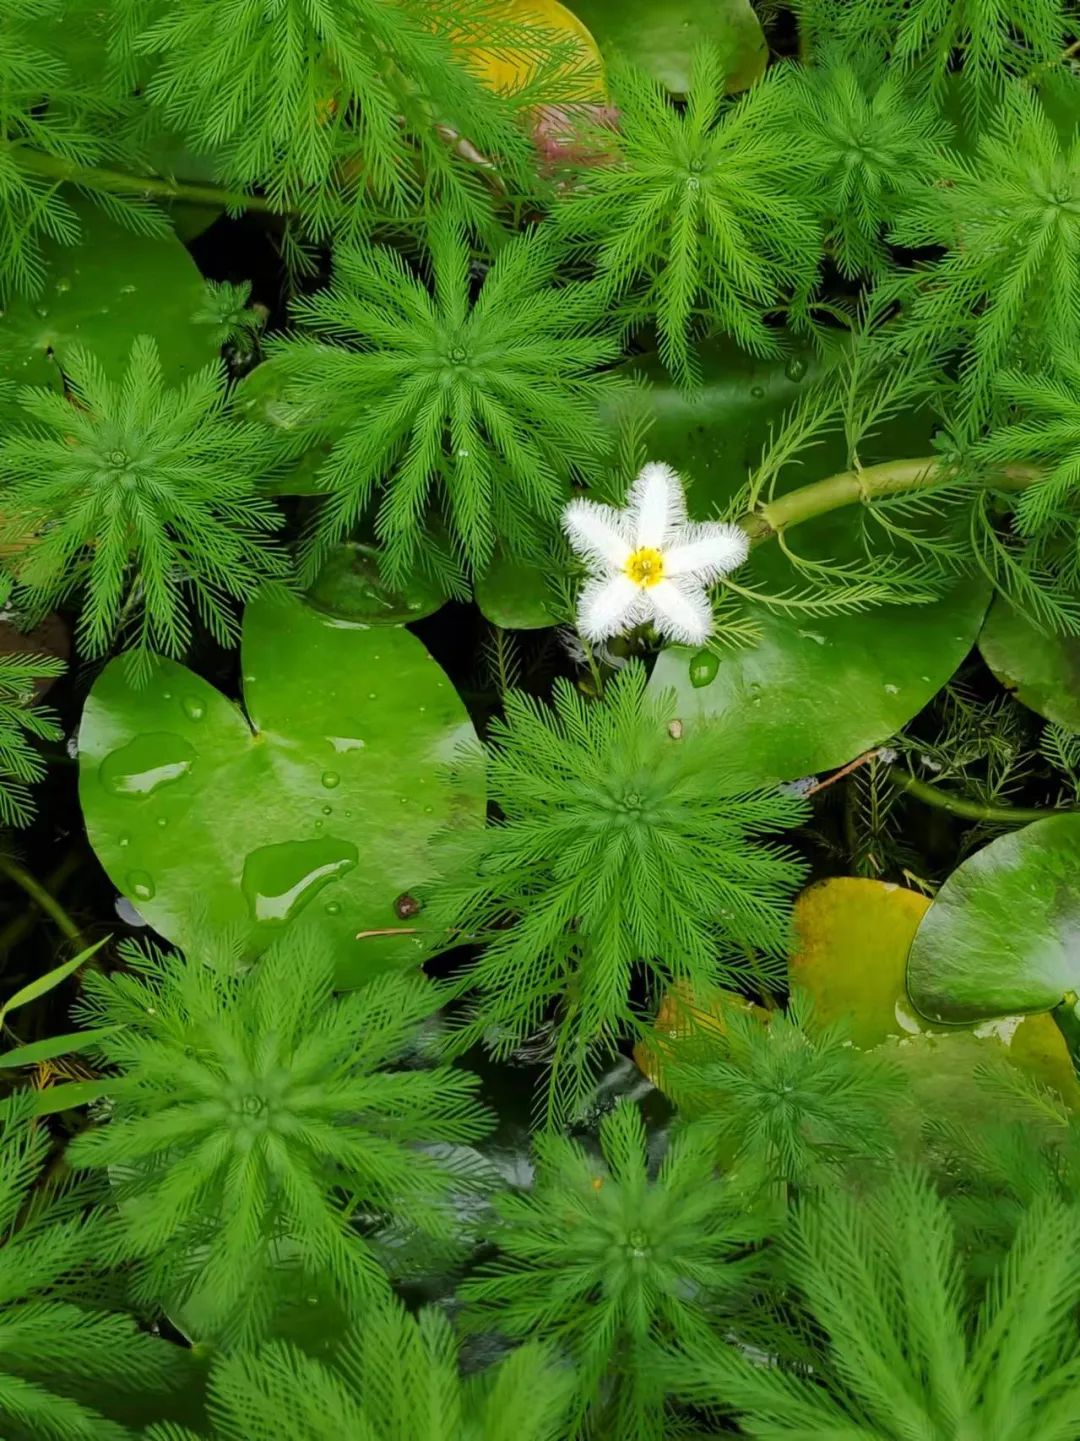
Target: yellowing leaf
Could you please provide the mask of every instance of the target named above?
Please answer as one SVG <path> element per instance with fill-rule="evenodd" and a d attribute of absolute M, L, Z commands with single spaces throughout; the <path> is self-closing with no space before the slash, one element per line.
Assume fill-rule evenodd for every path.
<path fill-rule="evenodd" d="M 770 1012 L 736 993 L 718 987 L 696 996 L 685 983 L 679 983 L 665 994 L 658 1010 L 654 1025 L 660 1056 L 647 1042 L 638 1043 L 633 1052 L 635 1063 L 653 1085 L 663 1090 L 662 1073 L 663 1054 L 670 1054 L 670 1047 L 663 1045 L 663 1037 L 672 1041 L 706 1033 L 724 1036 L 727 1030 L 726 1017 L 733 1010 L 755 1014 L 764 1023 L 768 1023 Z"/>
<path fill-rule="evenodd" d="M 496 12 L 497 18 L 520 22 L 522 27 L 522 45 L 519 53 L 495 53 L 470 47 L 469 67 L 473 74 L 492 90 L 512 94 L 522 90 L 532 79 L 536 68 L 535 55 L 529 53 L 528 32 L 530 28 L 558 42 L 570 42 L 574 49 L 573 73 L 582 81 L 581 92 L 573 98 L 581 103 L 603 104 L 607 100 L 603 64 L 597 44 L 588 28 L 559 0 L 503 0 Z"/>
<path fill-rule="evenodd" d="M 905 991 L 906 959 L 920 922 L 931 904 L 925 897 L 901 887 L 874 880 L 838 876 L 810 887 L 798 898 L 794 910 L 796 950 L 789 963 L 789 980 L 810 994 L 822 1022 L 844 1021 L 854 1043 L 864 1049 L 886 1048 L 908 1070 L 923 1106 L 977 1107 L 985 1104 L 985 1094 L 972 1081 L 976 1067 L 996 1056 L 1007 1060 L 1041 1084 L 1053 1087 L 1069 1105 L 1080 1110 L 1080 1091 L 1063 1036 L 1049 1014 L 1014 1016 L 962 1026 L 933 1025 L 917 1014 Z"/>

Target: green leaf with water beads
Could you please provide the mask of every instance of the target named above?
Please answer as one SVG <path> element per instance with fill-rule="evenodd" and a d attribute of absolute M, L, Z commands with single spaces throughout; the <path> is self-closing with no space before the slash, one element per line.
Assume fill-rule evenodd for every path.
<path fill-rule="evenodd" d="M 139 235 L 117 224 L 94 205 L 76 200 L 71 203 L 79 218 L 81 241 L 77 246 L 62 246 L 47 240 L 42 244 L 46 275 L 42 292 L 36 298 L 12 297 L 0 321 L 0 382 L 60 387 L 67 355 L 73 344 L 91 348 L 107 371 L 123 370 L 135 334 L 152 333 L 157 339 L 167 384 L 176 385 L 218 358 L 219 350 L 212 328 L 195 320 L 204 300 L 205 283 L 190 254 L 175 236 Z"/>
<path fill-rule="evenodd" d="M 110 663 L 94 683 L 80 727 L 80 796 L 90 840 L 111 879 L 158 932 L 182 947 L 193 945 L 202 925 L 243 927 L 252 950 L 262 950 L 301 912 L 325 926 L 336 942 L 340 984 L 354 985 L 388 964 L 421 959 L 426 944 L 409 898 L 432 874 L 431 839 L 439 830 L 481 827 L 484 816 L 484 782 L 470 772 L 455 783 L 448 774 L 460 743 L 476 738 L 463 704 L 423 644 L 402 627 L 373 628 L 315 611 L 292 597 L 261 595 L 246 609 L 242 642 L 244 710 L 199 676 L 173 661 L 156 661 L 147 685 L 134 685 L 122 659 Z M 355 939 L 358 932 L 388 930 L 410 933 Z"/>
<path fill-rule="evenodd" d="M 879 605 L 853 614 L 825 615 L 778 611 L 751 601 L 745 608 L 759 635 L 753 645 L 713 653 L 675 646 L 661 653 L 650 681 L 653 691 L 676 690 L 681 720 L 705 715 L 723 721 L 726 753 L 746 788 L 795 779 L 840 765 L 894 735 L 934 696 L 971 648 L 986 608 L 989 587 L 981 581 L 964 579 L 932 603 Z M 821 363 L 797 353 L 785 361 L 745 357 L 733 344 L 713 341 L 699 350 L 704 385 L 697 393 L 681 394 L 654 357 L 623 368 L 626 373 L 646 377 L 652 384 L 635 392 L 636 424 L 652 423 L 646 435 L 649 457 L 671 463 L 689 481 L 688 504 L 692 519 L 704 521 L 730 505 L 761 457 L 762 450 L 806 385 L 821 374 Z M 865 567 L 857 517 L 850 507 L 799 526 L 789 537 L 790 547 L 807 561 Z M 808 590 L 807 576 L 794 569 L 775 540 L 755 546 L 749 564 L 731 577 L 738 585 L 759 587 L 770 595 Z M 929 442 L 926 420 L 903 414 L 860 447 L 862 464 L 927 453 Z M 846 449 L 841 436 L 829 433 L 780 472 L 778 494 L 846 469 Z"/>

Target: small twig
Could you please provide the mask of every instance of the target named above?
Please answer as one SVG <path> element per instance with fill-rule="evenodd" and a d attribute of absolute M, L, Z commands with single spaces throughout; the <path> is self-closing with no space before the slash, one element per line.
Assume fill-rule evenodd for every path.
<path fill-rule="evenodd" d="M 817 782 L 803 793 L 807 796 L 814 795 L 837 782 L 870 761 L 880 757 L 886 748 L 880 747 L 871 750 L 861 755 L 825 779 Z"/>
<path fill-rule="evenodd" d="M 422 929 L 418 927 L 389 927 L 385 928 L 378 928 L 362 931 L 356 934 L 355 939 L 360 940 L 379 937 L 418 934 Z"/>

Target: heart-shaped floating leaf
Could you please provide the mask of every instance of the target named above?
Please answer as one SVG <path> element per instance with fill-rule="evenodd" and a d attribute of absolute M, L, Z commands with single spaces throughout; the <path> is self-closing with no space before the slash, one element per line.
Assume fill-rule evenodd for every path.
<path fill-rule="evenodd" d="M 401 590 L 389 587 L 380 574 L 378 548 L 358 542 L 347 542 L 332 549 L 308 593 L 309 602 L 319 609 L 346 619 L 374 625 L 398 625 L 424 618 L 439 610 L 448 598 L 444 589 L 425 576 L 413 576 Z"/>
<path fill-rule="evenodd" d="M 749 0 L 610 0 L 574 0 L 573 10 L 590 29 L 605 55 L 618 55 L 642 67 L 677 96 L 687 94 L 691 62 L 695 47 L 706 41 L 716 46 L 722 57 L 728 93 L 735 93 L 752 85 L 763 74 L 769 51 L 760 23 Z"/>
<path fill-rule="evenodd" d="M 477 577 L 475 585 L 475 600 L 483 615 L 493 624 L 505 629 L 528 630 L 546 628 L 557 624 L 561 618 L 559 597 L 552 587 L 549 574 L 542 566 L 513 557 L 500 549 L 483 575 Z"/>
<path fill-rule="evenodd" d="M 998 596 L 991 606 L 979 638 L 979 648 L 987 664 L 999 681 L 1025 705 L 1049 720 L 1080 733 L 1080 641 L 1075 637 L 1048 635 L 1038 630 Z"/>
<path fill-rule="evenodd" d="M 403 628 L 370 628 L 316 612 L 292 597 L 257 596 L 245 613 L 241 653 L 246 713 L 202 678 L 177 663 L 160 660 L 147 684 L 133 686 L 124 660 L 113 660 L 94 683 L 80 727 L 80 797 L 90 839 L 109 876 L 157 931 L 182 947 L 194 946 L 203 925 L 243 927 L 252 949 L 262 949 L 300 912 L 326 926 L 338 946 L 340 984 L 356 985 L 387 964 L 418 959 L 425 944 L 417 934 L 355 938 L 358 932 L 402 929 L 414 908 L 409 895 L 432 875 L 431 839 L 440 831 L 484 824 L 483 778 L 470 766 L 453 782 L 446 771 L 462 743 L 476 737 L 466 711 L 449 681 L 419 640 Z"/>
<path fill-rule="evenodd" d="M 92 349 L 107 371 L 123 372 L 134 336 L 144 332 L 156 335 L 168 383 L 176 385 L 219 356 L 213 327 L 195 320 L 203 304 L 205 283 L 189 253 L 175 236 L 141 236 L 115 223 L 88 201 L 73 201 L 79 216 L 81 243 L 69 247 L 45 240 L 46 278 L 42 294 L 33 300 L 14 296 L 0 322 L 0 381 L 59 387 L 65 359 L 72 345 L 79 343 Z"/>
<path fill-rule="evenodd" d="M 965 579 L 932 603 L 884 606 L 854 615 L 828 616 L 781 613 L 754 603 L 747 610 L 760 634 L 755 644 L 719 657 L 672 646 L 659 657 L 650 685 L 677 691 L 681 719 L 710 715 L 723 721 L 726 748 L 740 784 L 752 786 L 796 779 L 842 764 L 893 735 L 916 714 L 948 680 L 975 640 L 989 599 L 989 586 Z M 636 400 L 652 423 L 647 442 L 650 457 L 673 464 L 689 481 L 688 505 L 696 519 L 706 519 L 739 491 L 774 428 L 814 367 L 802 357 L 773 362 L 748 358 L 732 346 L 714 343 L 701 350 L 704 385 L 696 395 L 682 396 L 652 360 L 633 367 L 653 382 Z M 789 545 L 807 560 L 865 565 L 856 507 L 847 507 L 799 526 L 789 537 Z M 927 453 L 929 425 L 925 417 L 910 416 L 886 426 L 860 450 L 863 464 Z M 808 585 L 774 540 L 756 546 L 747 567 L 734 577 L 778 594 Z M 825 439 L 780 476 L 779 493 L 846 469 L 847 455 L 840 439 Z"/>
<path fill-rule="evenodd" d="M 909 995 L 920 1012 L 931 1020 L 953 1022 L 1052 1009 L 1070 992 L 1080 991 L 1080 813 L 1052 816 L 994 840 L 963 862 L 949 877 L 919 927 L 909 955 L 907 979 Z"/>

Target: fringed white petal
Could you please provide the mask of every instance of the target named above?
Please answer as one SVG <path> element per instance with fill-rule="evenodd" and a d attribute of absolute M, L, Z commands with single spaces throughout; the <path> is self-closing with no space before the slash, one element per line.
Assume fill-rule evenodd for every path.
<path fill-rule="evenodd" d="M 610 578 L 596 579 L 586 583 L 581 592 L 578 604 L 578 629 L 589 642 L 599 642 L 620 634 L 643 620 L 648 613 L 643 601 L 644 592 L 624 574 Z"/>
<path fill-rule="evenodd" d="M 627 504 L 627 512 L 636 547 L 647 547 L 662 550 L 674 539 L 679 529 L 685 526 L 687 517 L 682 481 L 674 470 L 661 462 L 651 462 L 643 467 L 630 488 Z"/>
<path fill-rule="evenodd" d="M 679 643 L 690 645 L 698 645 L 704 642 L 712 631 L 713 621 L 711 606 L 706 592 L 702 586 L 683 580 L 671 580 L 665 579 L 645 592 L 653 612 L 653 621 L 658 632 Z"/>
<path fill-rule="evenodd" d="M 692 578 L 704 582 L 709 582 L 734 570 L 745 562 L 749 549 L 749 538 L 741 527 L 731 524 L 709 523 L 685 528 L 675 539 L 671 546 L 664 554 L 664 569 L 667 576 Z"/>
<path fill-rule="evenodd" d="M 592 560 L 610 570 L 621 570 L 625 565 L 633 548 L 629 527 L 621 514 L 612 507 L 584 499 L 575 499 L 564 508 L 562 518 L 563 527 L 574 550 L 584 558 Z"/>

